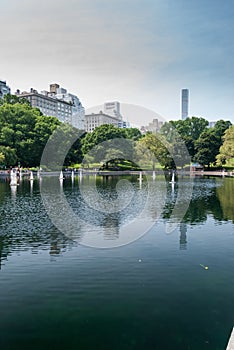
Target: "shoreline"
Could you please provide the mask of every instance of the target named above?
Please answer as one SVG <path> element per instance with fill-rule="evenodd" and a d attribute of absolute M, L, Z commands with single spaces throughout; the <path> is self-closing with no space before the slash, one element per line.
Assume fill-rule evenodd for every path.
<path fill-rule="evenodd" d="M 102 176 L 111 176 L 134 175 L 139 175 L 141 174 L 147 176 L 153 176 L 153 174 L 158 175 L 168 175 L 172 174 L 172 170 L 154 170 L 156 171 L 150 170 L 113 170 L 107 171 L 92 169 L 84 169 L 80 170 L 73 171 L 75 176 L 95 175 Z M 234 171 L 193 171 L 177 170 L 176 173 L 177 176 L 187 176 L 194 177 L 198 176 L 201 177 L 205 176 L 224 177 L 234 177 Z M 60 171 L 40 171 L 39 176 L 59 176 Z M 10 173 L 7 171 L 0 171 L 0 177 L 5 178 L 10 177 Z M 72 171 L 63 171 L 64 177 L 69 176 L 68 177 L 72 175 Z M 29 177 L 31 172 L 22 173 L 22 177 Z M 33 175 L 38 176 L 38 173 L 39 172 L 33 171 Z"/>

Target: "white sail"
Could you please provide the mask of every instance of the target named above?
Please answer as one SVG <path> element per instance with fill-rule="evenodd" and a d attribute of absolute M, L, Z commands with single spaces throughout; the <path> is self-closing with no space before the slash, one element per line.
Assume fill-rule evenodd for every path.
<path fill-rule="evenodd" d="M 172 176 L 172 183 L 176 182 L 175 181 L 175 173 L 173 171 Z"/>
<path fill-rule="evenodd" d="M 18 185 L 17 181 L 17 177 L 16 173 L 12 170 L 11 169 L 10 178 L 10 186 L 17 186 Z"/>
<path fill-rule="evenodd" d="M 175 173 L 173 170 L 172 177 L 172 178 L 170 182 L 171 184 L 175 184 Z"/>

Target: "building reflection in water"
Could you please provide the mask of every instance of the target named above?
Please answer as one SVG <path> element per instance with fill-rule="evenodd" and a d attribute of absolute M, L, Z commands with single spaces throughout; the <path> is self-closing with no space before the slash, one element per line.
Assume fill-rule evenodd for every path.
<path fill-rule="evenodd" d="M 50 255 L 59 255 L 61 251 L 60 244 L 59 246 L 58 241 L 53 240 L 50 245 L 50 252 L 49 250 Z"/>
<path fill-rule="evenodd" d="M 117 218 L 119 217 L 114 218 L 109 216 L 109 217 L 107 216 L 103 222 L 104 234 L 104 239 L 107 240 L 115 240 L 119 238 L 119 232 L 120 220 Z"/>
<path fill-rule="evenodd" d="M 187 234 L 186 236 L 187 231 L 187 227 L 186 223 L 182 222 L 180 224 L 180 229 L 179 227 L 180 233 L 180 250 L 186 250 L 187 248 Z"/>

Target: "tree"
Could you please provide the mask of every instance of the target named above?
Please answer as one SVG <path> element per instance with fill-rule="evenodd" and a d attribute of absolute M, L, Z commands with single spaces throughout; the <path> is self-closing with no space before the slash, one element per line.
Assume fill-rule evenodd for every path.
<path fill-rule="evenodd" d="M 4 163 L 5 157 L 3 153 L 1 151 L 0 154 L 0 165 L 3 165 Z"/>
<path fill-rule="evenodd" d="M 117 168 L 117 165 L 120 161 L 121 160 L 125 159 L 125 155 L 123 151 L 120 149 L 113 148 L 109 148 L 105 153 L 104 159 L 102 160 L 105 164 L 103 167 L 103 168 L 108 169 L 110 168 L 110 164 L 113 168 Z"/>
<path fill-rule="evenodd" d="M 7 167 L 14 165 L 16 165 L 17 159 L 16 150 L 11 148 L 8 146 L 1 146 L 0 144 L 0 153 L 3 154 L 4 158 L 4 165 Z"/>
<path fill-rule="evenodd" d="M 3 97 L 3 99 L 0 99 L 0 105 L 7 103 L 8 104 L 15 104 L 17 103 L 22 104 L 26 104 L 30 106 L 30 103 L 28 99 L 24 98 L 19 98 L 18 96 L 9 94 L 5 94 Z"/>
<path fill-rule="evenodd" d="M 31 156 L 31 164 L 35 165 L 39 165 L 40 163 L 41 156 L 45 146 L 49 138 L 52 134 L 61 124 L 61 122 L 56 118 L 42 115 L 38 115 L 40 116 L 37 116 L 35 125 L 33 131 L 35 137 L 34 140 L 33 144 L 31 148 L 32 153 Z"/>
<path fill-rule="evenodd" d="M 96 163 L 103 163 L 103 168 L 108 168 L 112 164 L 115 168 L 118 162 L 124 163 L 122 161 L 134 162 L 134 141 L 128 139 L 122 138 L 112 138 L 114 139 L 107 140 L 100 143 L 93 147 L 89 152 L 84 155 L 83 163 L 88 164 L 89 162 Z"/>
<path fill-rule="evenodd" d="M 152 163 L 152 168 L 155 169 L 155 165 L 157 161 L 158 162 L 165 168 L 167 168 L 174 167 L 174 163 L 169 151 L 169 144 L 163 136 L 159 134 L 155 134 L 148 132 L 143 138 L 138 141 L 135 148 L 138 161 L 140 162 L 142 161 L 150 163 Z"/>
<path fill-rule="evenodd" d="M 219 153 L 216 158 L 217 158 L 217 162 L 219 165 L 224 164 L 230 159 L 234 158 L 234 125 L 233 125 L 225 131 L 223 138 L 223 143 L 219 150 Z"/>
<path fill-rule="evenodd" d="M 47 168 L 51 170 L 57 170 L 61 169 L 64 164 L 71 164 L 72 159 L 73 146 L 77 141 L 83 132 L 66 123 L 61 123 L 53 132 L 49 138 L 43 151 L 41 162 L 41 166 Z"/>
<path fill-rule="evenodd" d="M 140 140 L 138 139 L 142 138 L 142 135 L 139 129 L 135 128 L 126 128 L 125 130 L 124 128 L 125 136 L 126 138 L 135 141 Z"/>
<path fill-rule="evenodd" d="M 161 134 L 163 134 L 168 142 L 172 143 L 175 138 L 175 131 L 179 133 L 180 136 L 184 142 L 191 157 L 194 157 L 195 153 L 195 142 L 200 136 L 202 132 L 206 129 L 208 125 L 208 121 L 203 118 L 193 117 L 192 118 L 188 118 L 184 120 L 169 121 L 163 125 L 160 131 Z"/>
<path fill-rule="evenodd" d="M 16 161 L 19 162 L 24 166 L 34 166 L 39 165 L 42 152 L 49 136 L 60 123 L 57 118 L 43 116 L 39 110 L 31 107 L 29 104 L 21 103 L 15 102 L 17 103 L 5 103 L 0 106 L 0 146 L 4 147 L 7 154 L 5 157 L 8 165 L 14 165 Z M 10 164 L 9 163 L 11 159 L 12 163 Z"/>
<path fill-rule="evenodd" d="M 17 103 L 13 104 L 9 104 L 5 103 L 0 108 L 0 144 L 3 146 L 9 147 L 16 150 L 18 160 L 27 165 L 29 159 L 31 154 L 31 147 L 33 135 L 33 129 L 35 125 L 37 112 L 29 106 L 25 104 L 21 104 Z"/>
<path fill-rule="evenodd" d="M 225 121 L 221 119 L 222 120 L 218 120 L 215 124 L 214 129 L 217 136 L 218 137 L 221 139 L 224 135 L 225 131 L 232 125 L 230 121 Z"/>
<path fill-rule="evenodd" d="M 91 133 L 87 133 L 83 139 L 82 142 L 82 150 L 83 154 L 87 153 L 93 148 L 97 145 L 100 144 L 105 141 L 117 138 L 126 138 L 126 136 L 125 129 L 118 128 L 112 125 L 106 124 L 105 124 L 93 129 L 95 130 Z"/>
<path fill-rule="evenodd" d="M 191 161 L 191 159 L 188 148 L 186 145 L 186 143 L 182 137 L 177 133 L 175 133 L 174 138 L 169 144 L 169 148 L 170 154 L 173 159 L 173 164 L 172 162 L 173 168 L 181 167 L 182 168 L 186 165 L 190 165 Z"/>
<path fill-rule="evenodd" d="M 169 142 L 170 140 L 171 133 L 175 128 L 182 138 L 189 137 L 190 137 L 194 140 L 197 140 L 202 132 L 206 129 L 208 125 L 208 121 L 203 118 L 193 117 L 192 118 L 188 118 L 184 120 L 180 120 L 170 121 L 164 124 L 161 129 L 160 132 L 164 134 Z"/>
<path fill-rule="evenodd" d="M 81 163 L 83 159 L 82 146 L 82 141 L 86 134 L 86 133 L 81 132 L 76 130 L 77 139 L 76 140 L 70 149 L 67 155 L 66 154 L 65 163 L 66 165 L 70 165 L 78 163 Z"/>
<path fill-rule="evenodd" d="M 212 163 L 216 163 L 216 158 L 219 152 L 219 150 L 223 142 L 222 138 L 226 129 L 230 127 L 231 123 L 228 121 L 219 120 L 215 125 L 215 126 L 203 132 L 195 143 L 196 154 L 195 155 L 195 160 L 202 164 L 202 165 L 206 165 L 209 167 Z"/>
<path fill-rule="evenodd" d="M 188 118 L 183 121 L 185 125 L 188 129 L 188 135 L 186 131 L 186 129 L 184 133 L 182 132 L 183 128 L 183 122 L 182 124 L 181 122 L 182 126 L 177 129 L 181 136 L 183 137 L 190 136 L 193 140 L 197 140 L 200 136 L 203 131 L 207 129 L 208 123 L 209 122 L 205 119 L 201 117 L 197 117 L 193 116 L 194 117 Z"/>
<path fill-rule="evenodd" d="M 200 137 L 195 143 L 195 145 L 196 153 L 194 158 L 195 160 L 196 161 L 204 166 L 206 165 L 209 167 L 215 160 L 218 141 L 214 131 L 210 129 L 203 132 Z"/>

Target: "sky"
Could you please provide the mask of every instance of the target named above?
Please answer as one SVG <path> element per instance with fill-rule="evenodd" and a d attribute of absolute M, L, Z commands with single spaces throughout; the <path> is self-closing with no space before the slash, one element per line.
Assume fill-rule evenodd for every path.
<path fill-rule="evenodd" d="M 190 92 L 189 115 L 203 117 L 211 121 L 221 119 L 234 121 L 234 0 L 198 0 L 194 1 L 182 0 L 20 0 L 0 0 L 0 21 L 1 25 L 0 46 L 0 79 L 6 80 L 14 93 L 16 89 L 27 92 L 32 87 L 40 91 L 49 89 L 49 83 L 56 83 L 77 95 L 86 109 L 109 101 L 116 100 L 122 103 L 138 105 L 151 110 L 167 120 L 180 118 L 181 88 L 188 88 Z M 147 116 L 142 116 L 142 126 L 149 121 Z"/>

